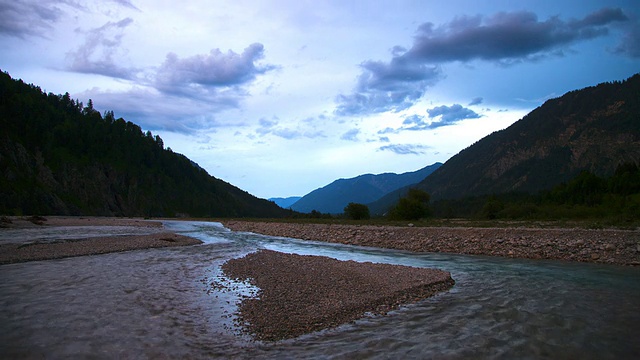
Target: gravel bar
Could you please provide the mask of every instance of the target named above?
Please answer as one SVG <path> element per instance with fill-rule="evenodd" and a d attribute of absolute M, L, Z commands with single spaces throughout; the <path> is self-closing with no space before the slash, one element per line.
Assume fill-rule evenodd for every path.
<path fill-rule="evenodd" d="M 78 256 L 91 255 L 119 252 L 141 249 L 193 245 L 202 243 L 200 240 L 172 233 L 163 232 L 154 234 L 144 235 L 130 235 L 106 237 L 94 237 L 86 239 L 75 239 L 50 243 L 13 244 L 0 245 L 0 264 L 34 261 Z"/>
<path fill-rule="evenodd" d="M 267 235 L 354 245 L 423 252 L 437 252 L 536 259 L 550 259 L 634 266 L 640 266 L 640 231 L 636 230 L 537 229 L 529 228 L 472 228 L 450 227 L 409 227 L 391 226 L 287 223 L 236 221 L 223 221 L 224 226 L 234 231 L 252 232 Z"/>
<path fill-rule="evenodd" d="M 201 244 L 201 241 L 193 238 L 172 233 L 160 231 L 145 235 L 131 235 L 92 237 L 84 239 L 64 239 L 46 242 L 37 242 L 22 244 L 0 244 L 0 264 L 4 264 L 89 255 L 101 254 L 141 249 L 192 245 Z M 161 228 L 163 223 L 136 219 L 109 218 L 89 217 L 48 217 L 12 218 L 2 217 L 2 228 L 15 229 L 41 227 L 72 226 L 131 226 L 155 228 Z"/>
<path fill-rule="evenodd" d="M 454 284 L 449 272 L 439 270 L 395 265 L 336 260 L 328 257 L 305 255 L 288 254 L 267 250 L 260 250 L 244 257 L 227 261 L 222 267 L 223 272 L 230 278 L 242 281 L 248 281 L 259 288 L 258 296 L 245 298 L 239 305 L 238 323 L 257 340 L 274 341 L 295 337 L 323 329 L 330 328 L 362 318 L 367 313 L 384 314 L 400 305 L 419 301 L 451 288 Z"/>

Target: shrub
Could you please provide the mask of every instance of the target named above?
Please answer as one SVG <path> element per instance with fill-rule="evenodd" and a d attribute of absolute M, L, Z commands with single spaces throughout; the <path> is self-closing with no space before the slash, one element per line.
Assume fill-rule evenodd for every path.
<path fill-rule="evenodd" d="M 369 209 L 366 205 L 357 203 L 350 202 L 344 209 L 344 213 L 346 217 L 355 220 L 361 220 L 361 219 L 365 220 L 370 218 L 370 213 Z"/>

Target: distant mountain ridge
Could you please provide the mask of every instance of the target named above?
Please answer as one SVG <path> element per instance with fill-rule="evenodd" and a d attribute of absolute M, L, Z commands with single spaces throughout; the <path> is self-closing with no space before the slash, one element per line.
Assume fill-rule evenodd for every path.
<path fill-rule="evenodd" d="M 267 200 L 275 202 L 278 206 L 279 206 L 284 209 L 288 209 L 289 208 L 296 202 L 300 199 L 301 199 L 301 196 L 294 196 L 292 197 L 285 197 L 287 198 L 279 197 L 270 198 Z"/>
<path fill-rule="evenodd" d="M 408 185 L 415 184 L 421 181 L 442 165 L 441 163 L 436 163 L 415 171 L 401 174 L 389 173 L 380 174 L 376 175 L 370 174 L 361 175 L 353 178 L 337 180 L 326 186 L 315 190 L 304 196 L 290 207 L 296 211 L 308 213 L 314 210 L 324 213 L 342 213 L 346 205 L 351 202 L 365 204 L 376 200 L 390 192 Z"/>
<path fill-rule="evenodd" d="M 572 179 L 584 169 L 599 176 L 611 176 L 619 164 L 630 162 L 637 164 L 640 160 L 640 73 L 626 80 L 608 83 L 569 92 L 558 98 L 549 100 L 507 128 L 489 135 L 455 155 L 436 171 L 420 183 L 416 187 L 431 194 L 432 200 L 447 199 L 512 192 L 536 193 Z M 371 204 L 372 214 L 383 214 L 406 189 L 388 195 Z"/>
<path fill-rule="evenodd" d="M 6 73 L 0 71 L 0 187 L 0 214 L 15 215 L 72 215 L 139 216 L 256 217 L 283 217 L 287 212 L 268 200 L 260 199 L 228 183 L 209 175 L 206 171 L 185 156 L 164 148 L 162 139 L 121 118 L 116 119 L 113 112 L 106 112 L 103 116 L 93 108 L 91 101 L 85 106 L 66 95 L 45 94 L 39 87 L 13 79 Z"/>

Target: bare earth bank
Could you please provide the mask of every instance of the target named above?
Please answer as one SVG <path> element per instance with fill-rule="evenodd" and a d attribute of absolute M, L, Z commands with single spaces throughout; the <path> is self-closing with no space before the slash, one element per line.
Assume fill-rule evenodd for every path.
<path fill-rule="evenodd" d="M 346 323 L 362 317 L 367 313 L 383 314 L 400 305 L 419 301 L 451 287 L 455 284 L 448 271 L 385 264 L 363 263 L 352 261 L 342 261 L 320 256 L 286 254 L 269 250 L 261 250 L 241 258 L 229 260 L 221 267 L 228 277 L 243 281 L 247 280 L 260 289 L 257 298 L 245 298 L 239 306 L 238 321 L 248 333 L 260 340 L 274 341 L 293 337 Z"/>
<path fill-rule="evenodd" d="M 554 229 L 508 228 L 462 228 L 440 227 L 404 227 L 356 225 L 283 223 L 236 221 L 223 221 L 224 226 L 234 231 L 245 231 L 267 235 L 347 244 L 422 252 L 436 252 L 538 259 L 549 259 L 640 266 L 640 231 L 612 230 Z"/>

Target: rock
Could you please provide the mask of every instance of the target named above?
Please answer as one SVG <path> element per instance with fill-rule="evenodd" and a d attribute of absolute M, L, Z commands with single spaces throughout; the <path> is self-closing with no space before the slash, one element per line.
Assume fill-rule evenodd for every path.
<path fill-rule="evenodd" d="M 410 223 L 406 226 L 411 227 L 413 227 L 416 226 L 412 223 Z"/>
<path fill-rule="evenodd" d="M 610 251 L 615 250 L 615 245 L 609 243 L 605 245 L 605 250 Z"/>
<path fill-rule="evenodd" d="M 594 260 L 598 260 L 600 257 L 600 255 L 596 253 L 592 253 L 591 255 L 591 259 Z"/>

